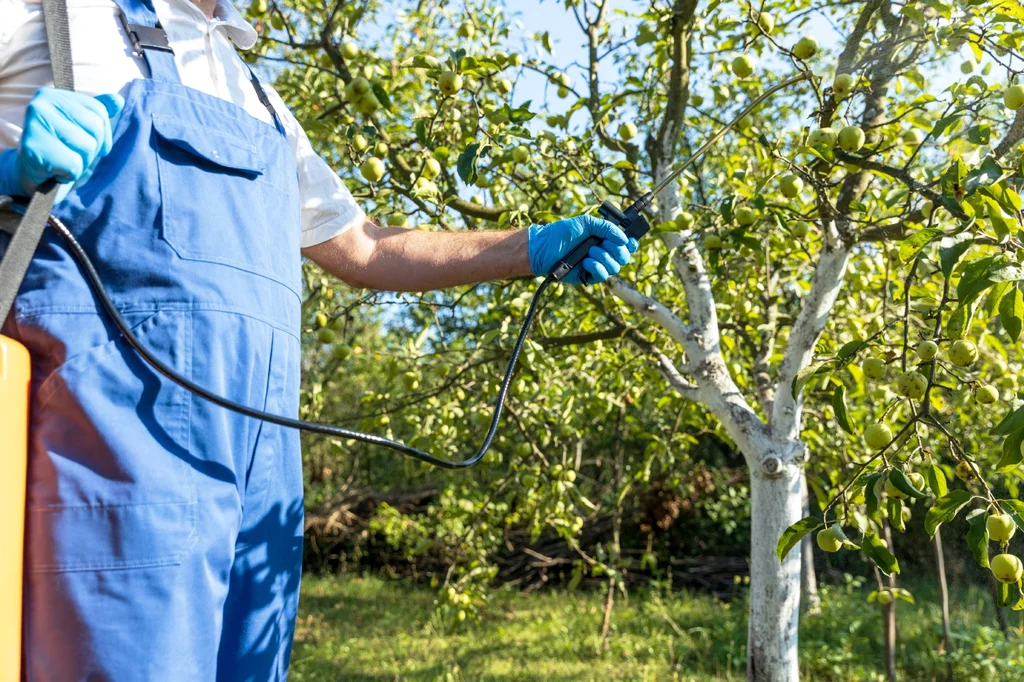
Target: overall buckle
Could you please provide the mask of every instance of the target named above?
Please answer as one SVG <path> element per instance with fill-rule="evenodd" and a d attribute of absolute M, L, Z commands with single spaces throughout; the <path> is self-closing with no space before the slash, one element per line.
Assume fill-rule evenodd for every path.
<path fill-rule="evenodd" d="M 123 26 L 136 54 L 141 57 L 146 49 L 167 52 L 173 54 L 173 50 L 169 44 L 165 30 L 161 28 L 159 24 L 155 27 L 150 27 L 132 24 L 122 10 L 120 14 L 120 20 Z"/>

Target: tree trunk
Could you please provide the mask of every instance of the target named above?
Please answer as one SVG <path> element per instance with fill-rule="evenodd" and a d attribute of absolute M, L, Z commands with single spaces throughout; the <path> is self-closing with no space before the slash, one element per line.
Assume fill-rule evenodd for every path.
<path fill-rule="evenodd" d="M 953 682 L 954 676 L 953 664 L 951 656 L 953 649 L 949 617 L 949 607 L 948 590 L 945 571 L 944 553 L 942 547 L 941 528 L 936 528 L 934 539 L 934 544 L 936 556 L 940 591 L 944 639 L 944 655 L 947 660 L 947 682 Z"/>
<path fill-rule="evenodd" d="M 802 518 L 802 499 L 800 493 L 802 467 L 770 457 L 751 471 L 751 515 L 752 519 L 750 607 L 748 631 L 748 682 L 798 682 L 798 622 L 799 618 L 801 549 L 798 544 L 781 563 L 776 554 L 777 541 L 786 528 Z"/>
<path fill-rule="evenodd" d="M 895 651 L 897 638 L 896 599 L 892 598 L 888 604 L 883 607 L 884 630 L 885 642 L 884 653 L 887 678 L 888 682 L 896 682 L 896 666 Z M 889 525 L 887 521 L 883 521 L 883 527 L 884 535 L 890 551 L 895 552 Z M 896 587 L 896 573 L 891 573 L 887 579 L 887 586 L 894 591 Z"/>
<path fill-rule="evenodd" d="M 801 600 L 809 614 L 817 614 L 820 610 L 820 598 L 818 594 L 813 550 L 814 542 L 812 535 L 808 535 L 801 542 Z M 806 472 L 801 470 L 801 493 L 803 500 L 803 517 L 810 516 L 810 502 L 808 490 L 806 483 Z"/>

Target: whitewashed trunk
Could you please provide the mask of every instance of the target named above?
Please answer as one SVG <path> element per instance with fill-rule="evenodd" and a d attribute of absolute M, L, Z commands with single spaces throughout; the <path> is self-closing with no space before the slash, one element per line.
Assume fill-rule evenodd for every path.
<path fill-rule="evenodd" d="M 798 629 L 800 598 L 801 552 L 799 543 L 781 563 L 776 556 L 777 541 L 787 527 L 802 518 L 802 502 L 799 464 L 769 456 L 751 471 L 751 512 L 752 520 L 750 605 L 748 635 L 748 682 L 798 682 Z"/>

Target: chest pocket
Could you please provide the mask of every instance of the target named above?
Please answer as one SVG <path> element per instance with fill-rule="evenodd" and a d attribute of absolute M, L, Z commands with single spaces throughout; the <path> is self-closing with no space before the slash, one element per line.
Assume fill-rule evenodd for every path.
<path fill-rule="evenodd" d="M 291 210 L 297 211 L 298 201 L 291 183 L 273 182 L 284 175 L 281 169 L 269 168 L 256 144 L 230 132 L 201 126 L 168 116 L 154 116 L 152 120 L 157 155 L 162 209 L 162 233 L 164 239 L 182 259 L 225 265 L 274 280 L 299 293 L 298 222 L 289 218 Z M 281 156 L 276 151 L 271 158 Z"/>

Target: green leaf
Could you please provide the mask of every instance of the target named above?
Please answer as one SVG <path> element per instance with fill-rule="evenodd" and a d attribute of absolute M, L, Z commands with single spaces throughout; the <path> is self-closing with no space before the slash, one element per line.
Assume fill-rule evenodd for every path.
<path fill-rule="evenodd" d="M 926 479 L 928 483 L 929 487 L 936 498 L 942 498 L 947 494 L 948 490 L 946 478 L 942 470 L 937 466 L 932 464 L 926 474 Z"/>
<path fill-rule="evenodd" d="M 865 488 L 864 492 L 866 505 L 866 510 L 869 517 L 877 519 L 879 510 L 879 499 L 875 492 L 875 485 L 882 475 L 881 473 L 874 473 L 867 476 L 863 477 Z"/>
<path fill-rule="evenodd" d="M 951 114 L 940 119 L 934 124 L 931 135 L 933 137 L 938 139 L 948 127 L 959 120 L 962 116 L 962 114 Z"/>
<path fill-rule="evenodd" d="M 925 520 L 925 528 L 930 538 L 934 535 L 935 531 L 942 523 L 952 521 L 959 512 L 972 498 L 972 494 L 964 490 L 955 489 L 937 500 L 933 506 L 928 510 Z"/>
<path fill-rule="evenodd" d="M 967 130 L 967 138 L 972 144 L 979 145 L 986 145 L 989 143 L 991 136 L 991 127 L 987 124 L 982 124 L 980 125 L 973 126 Z"/>
<path fill-rule="evenodd" d="M 943 235 L 942 229 L 934 228 L 926 228 L 916 232 L 901 243 L 899 249 L 899 257 L 902 262 L 909 262 L 928 244 Z"/>
<path fill-rule="evenodd" d="M 967 232 L 962 232 L 958 234 L 950 237 L 944 238 L 940 244 L 939 254 L 941 269 L 945 278 L 949 278 L 953 269 L 960 258 L 974 243 L 974 238 Z"/>
<path fill-rule="evenodd" d="M 864 536 L 862 543 L 862 551 L 884 574 L 889 575 L 893 573 L 899 574 L 900 570 L 896 558 L 882 542 L 876 533 L 872 532 L 868 532 Z"/>
<path fill-rule="evenodd" d="M 387 92 L 380 84 L 375 82 L 371 86 L 376 97 L 379 101 L 383 109 L 389 113 L 393 113 L 393 105 Z"/>
<path fill-rule="evenodd" d="M 888 481 L 899 491 L 911 497 L 919 499 L 925 498 L 926 494 L 922 491 L 917 489 L 902 470 L 898 469 L 894 469 L 889 472 Z"/>
<path fill-rule="evenodd" d="M 976 562 L 983 568 L 989 568 L 988 551 L 988 546 L 989 538 L 986 521 L 987 515 L 985 509 L 975 509 L 968 514 L 966 519 L 969 524 L 969 530 L 966 537 L 970 549 L 975 558 Z"/>
<path fill-rule="evenodd" d="M 961 302 L 949 317 L 946 327 L 949 338 L 955 340 L 963 338 L 973 316 L 973 299 L 968 299 Z"/>
<path fill-rule="evenodd" d="M 887 500 L 887 505 L 888 517 L 891 525 L 899 532 L 905 532 L 905 527 L 903 517 L 903 502 L 900 498 L 889 497 Z"/>
<path fill-rule="evenodd" d="M 1021 292 L 1017 287 L 1013 287 L 1009 292 L 1004 295 L 999 304 L 999 310 L 1000 320 L 1005 330 L 1013 341 L 1017 341 L 1024 325 L 1024 297 Z"/>
<path fill-rule="evenodd" d="M 999 605 L 1002 607 L 1008 606 L 1010 603 L 1010 598 L 1009 585 L 1005 583 L 999 582 Z"/>
<path fill-rule="evenodd" d="M 999 506 L 1013 519 L 1019 530 L 1024 531 L 1024 501 L 1013 499 L 998 500 Z"/>
<path fill-rule="evenodd" d="M 850 421 L 845 398 L 846 390 L 845 386 L 841 384 L 836 388 L 832 398 L 832 404 L 836 417 L 837 422 L 841 428 L 852 435 L 856 435 L 854 429 Z"/>
<path fill-rule="evenodd" d="M 800 370 L 794 378 L 791 389 L 791 395 L 795 401 L 804 387 L 816 374 L 823 373 L 827 368 L 827 364 L 823 362 L 819 362 L 808 366 Z"/>
<path fill-rule="evenodd" d="M 1016 221 L 1005 215 L 1000 205 L 993 199 L 987 196 L 983 198 L 988 211 L 989 220 L 1000 242 L 1005 241 L 1016 226 Z"/>
<path fill-rule="evenodd" d="M 970 171 L 966 176 L 964 181 L 964 185 L 967 195 L 972 194 L 980 187 L 990 185 L 999 181 L 1002 177 L 1005 171 L 1001 165 L 991 156 L 987 156 L 981 165 Z"/>
<path fill-rule="evenodd" d="M 964 182 L 968 172 L 967 167 L 960 158 L 956 158 L 944 172 L 941 178 L 941 185 L 944 195 L 954 198 L 958 201 L 962 199 L 964 195 Z"/>
<path fill-rule="evenodd" d="M 990 432 L 994 435 L 1007 435 L 1024 428 L 1024 406 L 1018 408 L 1003 418 Z"/>
<path fill-rule="evenodd" d="M 823 526 L 821 519 L 814 517 L 807 517 L 788 527 L 782 534 L 777 544 L 777 554 L 780 563 L 788 553 L 805 537 L 819 528 Z"/>
<path fill-rule="evenodd" d="M 991 268 L 986 276 L 993 282 L 1012 282 L 1024 280 L 1024 266 L 1013 263 L 1006 263 Z"/>
<path fill-rule="evenodd" d="M 860 349 L 866 345 L 865 341 L 861 339 L 857 339 L 846 343 L 841 347 L 837 353 L 837 357 L 842 360 L 845 360 L 855 355 Z"/>
<path fill-rule="evenodd" d="M 476 182 L 478 175 L 478 155 L 481 145 L 478 143 L 471 143 L 460 155 L 457 164 L 457 171 L 461 179 L 467 184 L 472 184 Z"/>

